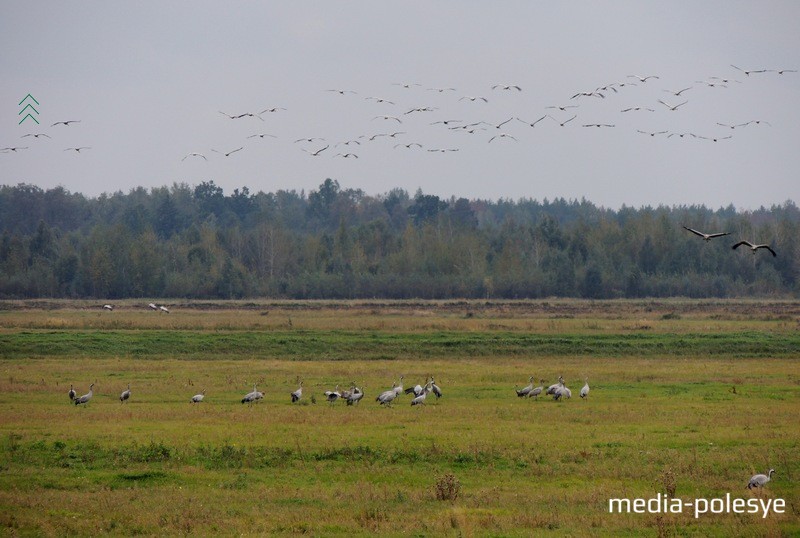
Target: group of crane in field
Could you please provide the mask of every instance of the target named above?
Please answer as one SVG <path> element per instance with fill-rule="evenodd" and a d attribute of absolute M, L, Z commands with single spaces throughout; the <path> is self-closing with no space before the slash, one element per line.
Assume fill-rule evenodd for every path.
<path fill-rule="evenodd" d="M 415 406 L 424 404 L 428 394 L 433 393 L 437 399 L 443 396 L 441 388 L 436 384 L 433 377 L 428 376 L 424 385 L 419 384 L 404 389 L 403 384 L 404 376 L 400 375 L 399 383 L 393 384 L 392 388 L 384 391 L 374 399 L 382 406 L 391 406 L 397 397 L 403 394 L 414 395 L 410 405 Z M 349 389 L 340 390 L 338 383 L 333 390 L 326 390 L 324 394 L 325 400 L 331 405 L 341 399 L 348 405 L 358 404 L 364 397 L 363 387 L 358 387 L 355 382 L 351 382 Z M 70 401 L 76 405 L 87 404 L 93 398 L 93 390 L 95 383 L 91 383 L 87 393 L 79 397 L 71 384 L 68 394 Z M 244 395 L 241 400 L 241 404 L 252 404 L 263 400 L 265 394 L 257 389 L 257 384 L 254 384 L 252 391 Z M 303 381 L 301 380 L 297 389 L 290 393 L 291 403 L 295 403 L 303 399 Z M 122 404 L 128 401 L 132 395 L 129 383 L 127 389 L 120 394 L 119 399 Z M 200 403 L 204 401 L 206 390 L 191 397 L 190 403 Z M 316 403 L 316 398 L 312 395 L 310 399 L 312 403 Z"/>
<path fill-rule="evenodd" d="M 411 406 L 415 406 L 425 404 L 427 396 L 432 393 L 437 400 L 443 396 L 443 392 L 432 376 L 427 377 L 424 384 L 417 384 L 413 386 L 404 388 L 403 383 L 405 377 L 401 375 L 398 382 L 393 384 L 391 388 L 380 393 L 375 399 L 380 405 L 390 407 L 400 395 L 408 395 L 412 397 Z M 534 387 L 534 377 L 530 376 L 529 385 L 521 389 L 514 389 L 519 398 L 528 397 L 538 398 L 539 394 L 552 395 L 554 400 L 569 399 L 572 395 L 571 390 L 565 386 L 563 376 L 559 376 L 558 382 L 545 389 L 542 378 L 542 386 Z M 348 389 L 340 390 L 340 385 L 336 385 L 334 389 L 324 391 L 325 401 L 332 405 L 339 400 L 344 400 L 348 406 L 360 403 L 364 396 L 364 390 L 353 381 Z M 79 397 L 71 384 L 68 394 L 70 401 L 76 405 L 86 404 L 93 398 L 93 390 L 95 383 L 91 383 L 87 393 Z M 241 404 L 251 404 L 259 402 L 264 399 L 264 392 L 258 390 L 255 383 L 252 391 L 244 395 L 241 399 Z M 295 403 L 303 399 L 303 381 L 301 380 L 297 389 L 290 393 L 291 403 Z M 124 403 L 130 399 L 131 395 L 130 382 L 119 397 L 120 402 Z M 579 394 L 582 399 L 587 399 L 590 391 L 587 377 Z M 200 403 L 204 401 L 206 391 L 204 390 L 190 398 L 190 403 Z M 316 404 L 316 398 L 312 394 L 311 402 Z"/>
<path fill-rule="evenodd" d="M 563 376 L 559 376 L 558 382 L 549 386 L 545 389 L 544 385 L 545 379 L 540 380 L 541 385 L 534 388 L 534 376 L 529 376 L 529 385 L 521 389 L 515 389 L 516 395 L 521 398 L 525 397 L 538 399 L 538 396 L 543 393 L 546 395 L 552 396 L 555 401 L 571 398 L 572 394 L 571 390 L 565 386 Z M 589 394 L 590 389 L 587 377 L 583 386 L 579 394 L 582 399 L 587 399 Z"/>

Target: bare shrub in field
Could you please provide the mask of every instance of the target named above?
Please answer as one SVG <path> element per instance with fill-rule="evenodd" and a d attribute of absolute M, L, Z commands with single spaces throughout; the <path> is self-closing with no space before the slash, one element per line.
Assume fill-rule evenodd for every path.
<path fill-rule="evenodd" d="M 461 485 L 459 480 L 451 473 L 446 473 L 436 478 L 435 493 L 437 500 L 444 500 L 455 501 L 459 497 L 461 490 Z"/>
<path fill-rule="evenodd" d="M 674 473 L 672 472 L 670 468 L 666 468 L 662 473 L 661 477 L 661 481 L 665 491 L 666 495 L 670 498 L 674 498 L 676 490 L 676 481 Z"/>

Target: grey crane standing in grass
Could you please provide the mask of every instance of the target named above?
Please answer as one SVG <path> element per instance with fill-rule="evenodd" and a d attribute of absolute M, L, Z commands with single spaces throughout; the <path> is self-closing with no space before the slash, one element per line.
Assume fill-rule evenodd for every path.
<path fill-rule="evenodd" d="M 442 397 L 442 392 L 440 388 L 435 382 L 433 377 L 431 377 L 430 380 L 431 391 L 436 395 L 437 400 Z"/>
<path fill-rule="evenodd" d="M 254 384 L 253 391 L 247 394 L 242 398 L 241 402 L 242 404 L 247 403 L 252 403 L 263 398 L 263 393 L 257 391 L 256 384 Z"/>
<path fill-rule="evenodd" d="M 558 387 L 553 395 L 553 399 L 557 401 L 563 398 L 567 399 L 571 398 L 571 390 L 563 384 L 563 379 L 560 378 L 560 382 Z"/>
<path fill-rule="evenodd" d="M 397 390 L 398 386 L 393 384 L 393 388 L 385 391 L 380 394 L 376 397 L 376 401 L 380 403 L 380 405 L 385 405 L 390 406 L 392 402 L 402 391 L 402 385 L 399 386 L 400 391 Z"/>
<path fill-rule="evenodd" d="M 402 393 L 403 393 L 403 381 L 404 377 L 405 376 L 401 375 L 399 380 L 399 384 L 394 387 L 395 395 L 398 396 Z"/>
<path fill-rule="evenodd" d="M 515 389 L 517 396 L 521 398 L 529 395 L 529 394 L 533 389 L 533 382 L 534 376 L 529 376 L 529 384 L 521 389 Z"/>
<path fill-rule="evenodd" d="M 766 483 L 770 481 L 772 474 L 776 471 L 773 469 L 769 469 L 768 474 L 757 474 L 751 477 L 748 483 L 747 488 L 752 490 L 754 487 L 763 488 Z"/>
<path fill-rule="evenodd" d="M 358 387 L 354 386 L 352 390 L 349 394 L 347 398 L 345 398 L 347 405 L 357 404 L 364 396 L 363 387 Z"/>
<path fill-rule="evenodd" d="M 299 381 L 299 386 L 297 390 L 291 393 L 291 402 L 294 403 L 298 401 L 302 396 L 302 393 L 303 381 Z"/>
<path fill-rule="evenodd" d="M 562 386 L 563 386 L 563 377 L 559 376 L 559 382 L 548 387 L 546 391 L 546 395 L 554 395 L 558 389 Z"/>
<path fill-rule="evenodd" d="M 544 386 L 543 388 L 544 379 L 540 380 L 541 385 L 537 387 L 532 389 L 527 395 L 529 398 L 532 397 L 538 400 L 538 395 L 540 395 L 544 390 Z"/>
<path fill-rule="evenodd" d="M 131 395 L 130 386 L 128 383 L 127 388 L 127 389 L 120 394 L 120 399 L 121 403 L 123 403 L 129 399 Z"/>
<path fill-rule="evenodd" d="M 89 403 L 87 402 L 92 398 L 93 394 L 93 389 L 94 383 L 90 384 L 90 385 L 88 393 L 74 399 L 75 406 L 76 405 Z"/>
<path fill-rule="evenodd" d="M 202 392 L 193 396 L 190 401 L 192 403 L 200 403 L 204 400 L 205 390 L 202 391 Z"/>
<path fill-rule="evenodd" d="M 68 394 L 70 401 L 74 401 L 76 397 L 76 393 L 74 389 L 72 383 L 71 385 Z"/>
<path fill-rule="evenodd" d="M 585 380 L 585 384 L 582 388 L 580 392 L 580 397 L 583 399 L 587 398 L 590 390 L 590 388 L 588 384 L 588 376 Z"/>

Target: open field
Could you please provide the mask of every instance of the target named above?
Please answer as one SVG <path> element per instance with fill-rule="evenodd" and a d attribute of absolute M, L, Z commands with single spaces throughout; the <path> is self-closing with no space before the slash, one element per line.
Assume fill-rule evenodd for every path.
<path fill-rule="evenodd" d="M 0 309 L 0 527 L 6 535 L 166 534 L 492 536 L 787 536 L 800 534 L 800 339 L 798 302 L 676 301 L 650 302 L 355 302 L 171 303 L 172 314 L 158 314 L 141 307 L 150 301 L 120 302 L 113 313 L 87 302 L 2 302 Z M 756 496 L 787 501 L 785 514 L 705 514 L 609 514 L 608 498 L 649 498 L 668 491 L 682 499 Z M 402 374 L 408 387 L 434 375 L 444 398 L 412 409 L 405 395 L 391 408 L 380 408 L 373 399 Z M 560 374 L 574 393 L 570 401 L 518 399 L 513 392 L 533 375 L 551 385 Z M 358 407 L 325 404 L 322 392 L 355 380 L 367 395 Z M 73 382 L 80 395 L 96 380 L 94 399 L 83 409 L 69 404 L 66 393 Z M 748 477 L 773 467 L 777 472 L 762 493 L 745 490 Z M 461 484 L 455 499 L 436 499 L 449 473 Z M 249 407 L 239 401 L 257 382 L 265 400 Z M 299 377 L 304 380 L 304 400 L 292 406 L 288 399 Z M 577 397 L 586 375 L 592 388 L 587 402 Z M 134 394 L 126 405 L 117 398 L 128 382 Z M 188 398 L 206 389 L 206 402 L 191 406 Z"/>

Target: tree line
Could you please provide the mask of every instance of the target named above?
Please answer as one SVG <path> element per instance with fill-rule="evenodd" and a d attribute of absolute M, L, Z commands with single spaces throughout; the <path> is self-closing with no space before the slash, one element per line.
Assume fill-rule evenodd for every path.
<path fill-rule="evenodd" d="M 798 296 L 800 212 L 792 201 L 752 211 L 739 211 L 732 206 L 712 210 L 702 205 L 608 209 L 584 200 L 470 200 L 395 189 L 381 195 L 369 195 L 358 189 L 342 188 L 336 180 L 328 179 L 309 193 L 286 190 L 253 193 L 245 186 L 227 195 L 213 181 L 105 194 L 92 198 L 59 187 L 47 190 L 28 184 L 0 186 L 0 298 L 124 298 L 147 297 L 222 298 L 268 297 L 301 299 L 334 298 L 534 298 L 551 296 L 588 298 Z M 732 250 L 730 245 L 741 239 L 770 244 L 778 254 L 774 259 L 767 251 Z M 683 229 L 682 225 L 708 232 L 729 231 L 732 235 L 707 242 Z"/>

